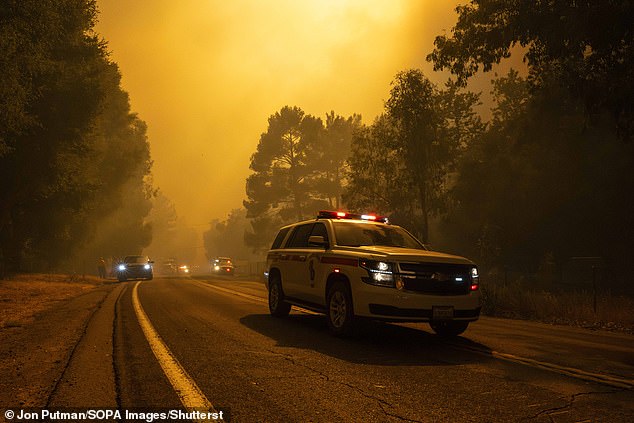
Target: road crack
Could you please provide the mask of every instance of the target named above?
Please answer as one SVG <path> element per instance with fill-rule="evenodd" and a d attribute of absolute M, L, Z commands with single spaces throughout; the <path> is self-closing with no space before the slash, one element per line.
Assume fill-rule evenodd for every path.
<path fill-rule="evenodd" d="M 319 375 L 324 381 L 346 387 L 357 392 L 367 399 L 377 402 L 385 416 L 394 418 L 404 422 L 421 423 L 423 421 L 407 418 L 389 411 L 395 408 L 393 404 L 380 397 L 367 392 L 361 388 L 349 383 L 342 381 L 333 379 L 327 374 L 320 370 L 307 365 L 305 363 L 299 362 L 291 354 L 281 353 L 270 350 L 267 350 L 272 354 L 280 356 L 295 366 L 299 366 Z"/>
<path fill-rule="evenodd" d="M 625 391 L 628 389 L 615 389 L 608 391 L 597 391 L 583 392 L 577 393 L 572 395 L 567 398 L 561 397 L 558 399 L 565 401 L 566 403 L 559 407 L 552 407 L 541 411 L 532 416 L 529 417 L 525 420 L 533 420 L 545 415 L 549 418 L 550 421 L 554 423 L 555 421 L 552 416 L 553 414 L 572 409 L 576 400 L 581 397 L 585 396 L 605 394 L 613 394 Z"/>

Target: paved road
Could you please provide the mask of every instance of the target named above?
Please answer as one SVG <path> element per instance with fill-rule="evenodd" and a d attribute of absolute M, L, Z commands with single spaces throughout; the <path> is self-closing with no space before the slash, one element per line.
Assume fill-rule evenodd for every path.
<path fill-rule="evenodd" d="M 617 422 L 634 421 L 634 336 L 499 319 L 484 318 L 472 325 L 462 337 L 449 341 L 434 336 L 425 324 L 364 323 L 350 340 L 330 336 L 323 316 L 295 309 L 286 320 L 269 317 L 262 283 L 206 277 L 194 278 L 158 278 L 152 281 L 123 283 L 113 288 L 92 317 L 66 368 L 49 399 L 48 406 L 175 407 L 203 405 L 215 411 L 229 412 L 235 422 L 448 421 L 519 421 L 556 422 L 600 421 Z"/>

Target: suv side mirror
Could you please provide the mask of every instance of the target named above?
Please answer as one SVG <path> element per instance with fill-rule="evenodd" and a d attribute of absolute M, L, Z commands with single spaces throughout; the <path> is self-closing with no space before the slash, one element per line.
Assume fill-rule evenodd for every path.
<path fill-rule="evenodd" d="M 315 245 L 320 246 L 327 249 L 328 248 L 328 244 L 325 240 L 323 236 L 310 236 L 308 242 L 309 245 Z"/>

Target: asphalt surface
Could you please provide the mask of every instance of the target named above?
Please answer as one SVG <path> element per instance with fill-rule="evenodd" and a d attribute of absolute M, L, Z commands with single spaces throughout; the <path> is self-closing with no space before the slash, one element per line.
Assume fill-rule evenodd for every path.
<path fill-rule="evenodd" d="M 597 421 L 616 422 L 634 421 L 634 336 L 485 317 L 471 326 L 463 336 L 448 341 L 435 336 L 425 324 L 389 324 L 365 321 L 350 339 L 340 339 L 329 335 L 324 317 L 296 309 L 284 320 L 269 316 L 263 283 L 210 277 L 181 277 L 115 284 L 87 319 L 79 341 L 71 349 L 60 376 L 51 387 L 46 405 L 52 407 L 117 407 L 121 409 L 161 409 L 182 407 L 188 390 L 200 393 L 216 411 L 221 410 L 235 422 L 295 422 L 508 421 L 565 422 Z M 157 341 L 169 351 L 168 363 L 155 349 Z"/>

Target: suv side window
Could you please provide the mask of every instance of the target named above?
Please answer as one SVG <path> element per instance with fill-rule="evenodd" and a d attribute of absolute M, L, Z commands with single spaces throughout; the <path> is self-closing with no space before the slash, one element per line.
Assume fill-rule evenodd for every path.
<path fill-rule="evenodd" d="M 329 243 L 329 240 L 327 231 L 326 226 L 322 223 L 315 223 L 310 234 L 310 236 L 322 236 L 327 243 Z M 315 245 L 311 245 L 308 247 L 313 248 L 319 248 Z"/>
<path fill-rule="evenodd" d="M 290 229 L 290 227 L 288 227 L 280 230 L 272 244 L 271 249 L 279 249 L 283 241 Z"/>
<path fill-rule="evenodd" d="M 290 238 L 285 247 L 286 248 L 304 248 L 308 247 L 308 239 L 311 233 L 312 228 L 314 224 L 312 223 L 296 226 Z"/>

